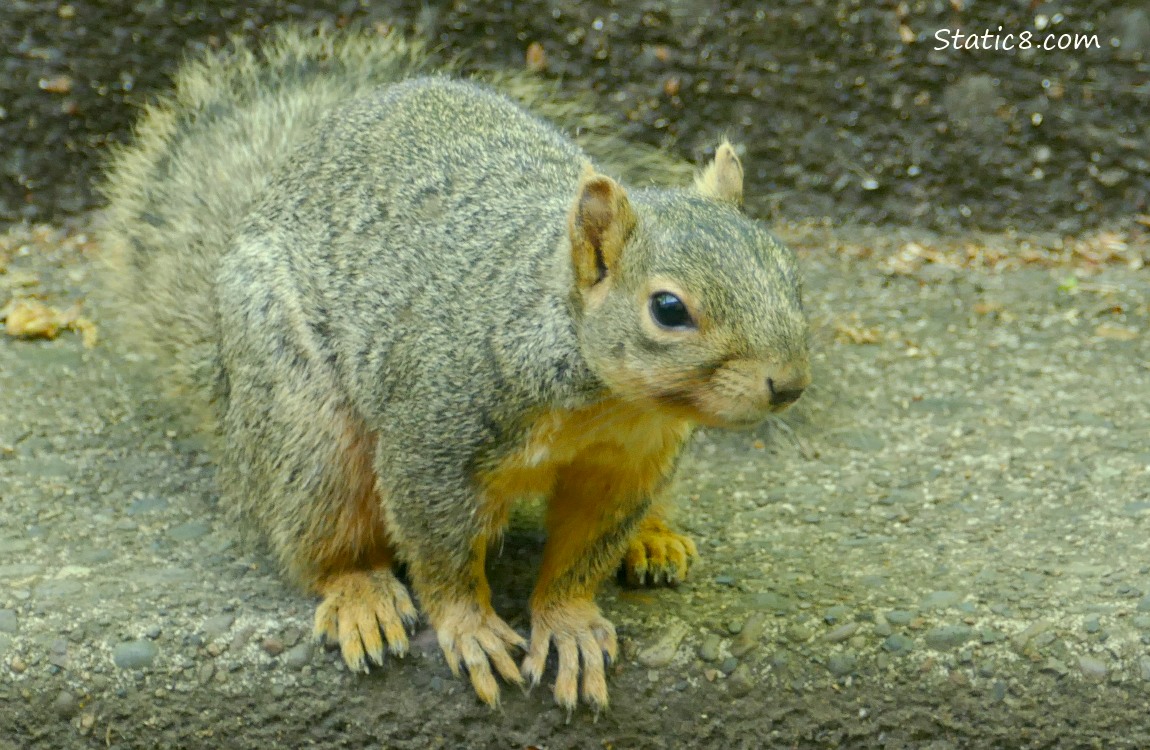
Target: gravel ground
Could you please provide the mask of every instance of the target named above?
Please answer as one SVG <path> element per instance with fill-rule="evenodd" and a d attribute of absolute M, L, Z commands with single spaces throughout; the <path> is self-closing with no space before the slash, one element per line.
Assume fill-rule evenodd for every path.
<path fill-rule="evenodd" d="M 681 522 L 699 541 L 704 560 L 679 590 L 632 591 L 609 585 L 600 600 L 624 639 L 611 682 L 612 709 L 597 720 L 582 710 L 569 719 L 542 689 L 528 696 L 506 691 L 502 713 L 489 712 L 449 672 L 426 628 L 415 637 L 413 655 L 366 676 L 348 674 L 337 655 L 309 643 L 313 601 L 285 586 L 263 557 L 242 543 L 216 512 L 211 462 L 132 363 L 67 331 L 50 341 L 1 337 L 0 515 L 0 748 L 302 746 L 628 748 L 715 747 L 1150 747 L 1150 353 L 1150 274 L 1136 267 L 1150 258 L 1145 235 L 1131 236 L 1104 262 L 1086 254 L 1097 242 L 1035 256 L 1038 240 L 984 236 L 977 243 L 922 233 L 783 225 L 779 230 L 800 250 L 818 331 L 817 386 L 789 424 L 699 437 L 677 487 Z M 5 294 L 36 292 L 59 309 L 89 290 L 92 244 L 82 228 L 11 232 L 0 246 Z M 497 608 L 520 629 L 542 539 L 525 511 L 492 568 Z"/>

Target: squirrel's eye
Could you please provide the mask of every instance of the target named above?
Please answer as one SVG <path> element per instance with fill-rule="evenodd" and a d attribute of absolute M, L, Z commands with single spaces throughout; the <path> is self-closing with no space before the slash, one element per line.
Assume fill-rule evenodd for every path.
<path fill-rule="evenodd" d="M 678 329 L 691 328 L 694 324 L 685 303 L 675 295 L 669 292 L 657 292 L 651 296 L 650 307 L 652 318 L 661 327 L 671 329 Z"/>

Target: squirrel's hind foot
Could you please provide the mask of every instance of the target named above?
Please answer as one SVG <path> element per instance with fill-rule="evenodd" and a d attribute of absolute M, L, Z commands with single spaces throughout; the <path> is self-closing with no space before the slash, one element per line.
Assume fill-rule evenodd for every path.
<path fill-rule="evenodd" d="M 391 571 L 353 571 L 334 575 L 321 582 L 317 588 L 324 597 L 316 610 L 314 631 L 315 639 L 339 644 L 342 656 L 349 669 L 355 672 L 367 672 L 369 660 L 378 665 L 383 665 L 385 639 L 388 651 L 397 656 L 404 656 L 408 650 L 407 628 L 415 625 L 418 615 L 406 588 Z"/>
<path fill-rule="evenodd" d="M 675 586 L 684 579 L 692 563 L 698 559 L 697 547 L 691 539 L 672 530 L 660 519 L 647 519 L 642 524 L 627 549 L 622 568 L 626 581 L 633 586 L 666 584 Z"/>

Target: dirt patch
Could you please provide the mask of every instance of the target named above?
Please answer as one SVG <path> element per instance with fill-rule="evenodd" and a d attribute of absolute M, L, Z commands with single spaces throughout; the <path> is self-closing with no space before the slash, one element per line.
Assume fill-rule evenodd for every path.
<path fill-rule="evenodd" d="M 126 138 L 139 105 L 167 86 L 170 74 L 184 55 L 222 44 L 230 32 L 257 35 L 270 23 L 286 20 L 392 24 L 427 35 L 451 55 L 467 50 L 472 65 L 532 66 L 577 88 L 593 88 L 632 139 L 671 147 L 698 161 L 723 132 L 745 145 L 750 197 L 756 210 L 793 218 L 832 217 L 837 221 L 913 225 L 949 230 L 1010 228 L 1064 234 L 1125 225 L 1146 207 L 1150 189 L 1150 143 L 1144 126 L 1150 58 L 1150 13 L 1141 2 L 973 2 L 929 0 L 874 5 L 845 0 L 766 5 L 682 0 L 630 4 L 529 2 L 506 4 L 347 3 L 330 0 L 299 5 L 262 1 L 238 6 L 198 0 L 164 3 L 21 0 L 0 7 L 0 40 L 7 51 L 1 84 L 0 140 L 7 144 L 0 162 L 0 218 L 57 218 L 98 204 L 92 187 L 104 149 Z M 954 49 L 956 32 L 979 35 L 988 30 L 996 35 L 978 44 L 1015 44 L 1004 35 L 1032 32 L 1038 44 L 1047 36 L 1083 35 L 1098 45 L 1065 50 Z"/>

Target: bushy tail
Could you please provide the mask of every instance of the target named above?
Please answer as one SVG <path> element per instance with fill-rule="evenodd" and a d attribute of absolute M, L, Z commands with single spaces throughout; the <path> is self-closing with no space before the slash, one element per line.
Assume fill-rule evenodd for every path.
<path fill-rule="evenodd" d="M 153 355 L 167 371 L 169 384 L 177 391 L 192 391 L 200 397 L 183 400 L 193 407 L 221 398 L 216 387 L 219 371 L 213 286 L 219 257 L 250 204 L 280 163 L 326 111 L 363 91 L 422 73 L 447 70 L 452 64 L 434 61 L 423 43 L 394 34 L 285 28 L 255 48 L 235 38 L 225 50 L 185 64 L 175 78 L 175 92 L 146 108 L 136 128 L 134 143 L 113 152 L 103 190 L 109 204 L 104 232 L 108 302 L 124 348 Z M 691 173 L 690 166 L 653 149 L 628 145 L 612 134 L 614 119 L 595 115 L 589 103 L 525 73 L 479 76 L 575 136 L 602 168 L 642 182 L 685 182 Z"/>

